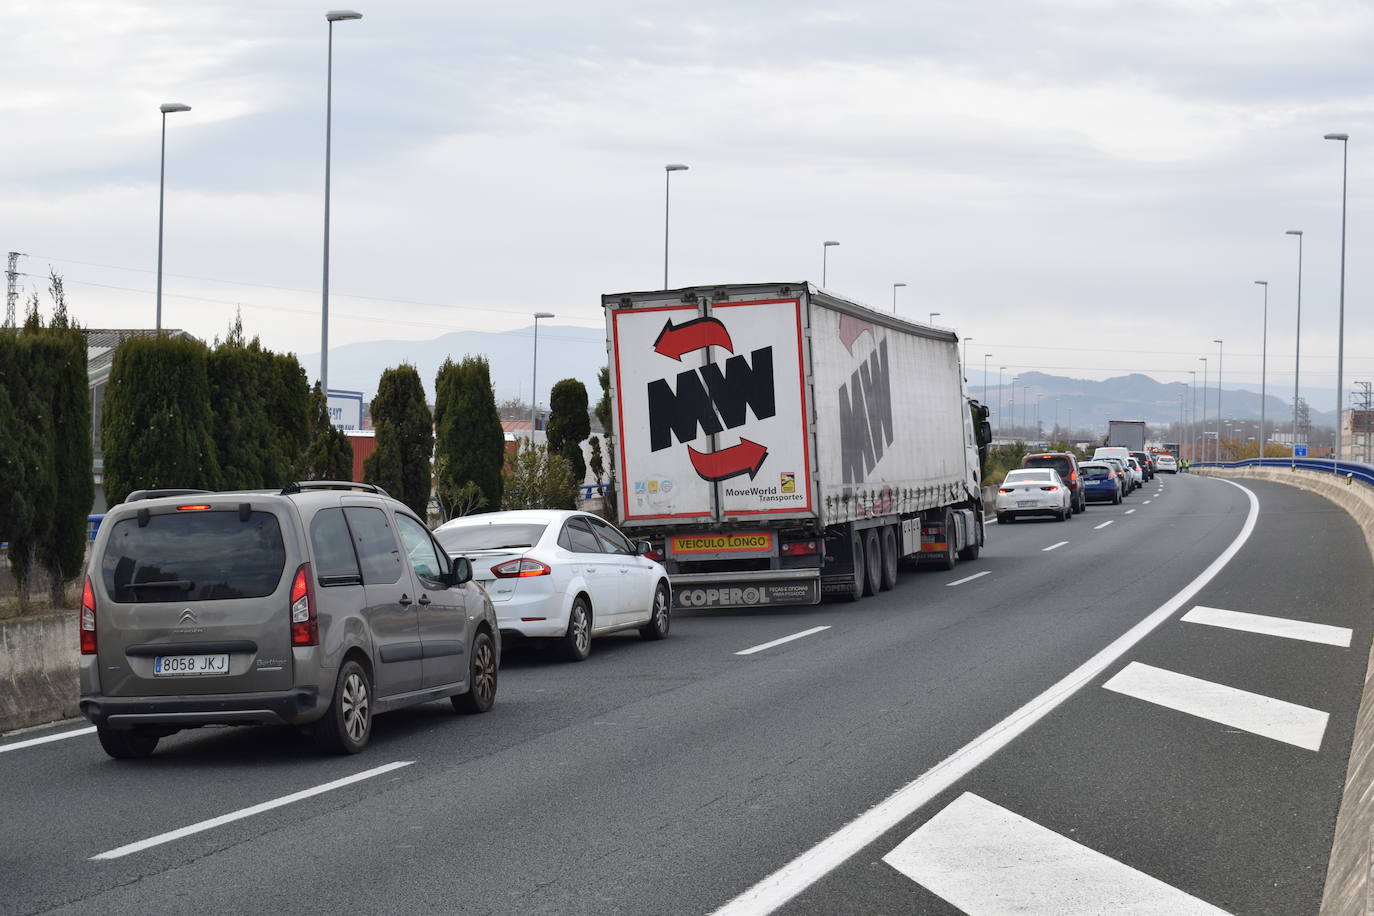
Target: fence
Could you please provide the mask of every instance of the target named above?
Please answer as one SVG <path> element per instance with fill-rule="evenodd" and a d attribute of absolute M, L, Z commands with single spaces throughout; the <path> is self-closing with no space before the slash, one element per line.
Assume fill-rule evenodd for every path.
<path fill-rule="evenodd" d="M 1194 462 L 1189 466 L 1195 468 L 1206 467 L 1229 468 L 1261 467 L 1277 469 L 1288 469 L 1293 468 L 1330 474 L 1340 477 L 1348 477 L 1374 487 L 1374 465 L 1360 462 L 1350 462 L 1298 457 L 1300 458 L 1256 458 L 1230 462 Z"/>

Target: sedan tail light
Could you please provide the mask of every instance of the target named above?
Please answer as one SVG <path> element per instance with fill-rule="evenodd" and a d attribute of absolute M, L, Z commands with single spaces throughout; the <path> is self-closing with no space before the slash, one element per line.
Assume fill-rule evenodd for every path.
<path fill-rule="evenodd" d="M 522 558 L 505 562 L 491 567 L 492 574 L 498 578 L 521 578 L 551 575 L 552 569 L 547 565 L 534 559 Z"/>
<path fill-rule="evenodd" d="M 1058 490 L 1058 486 L 1050 485 L 1052 486 L 1044 486 L 1040 487 L 1041 490 L 1049 492 L 1054 492 Z"/>

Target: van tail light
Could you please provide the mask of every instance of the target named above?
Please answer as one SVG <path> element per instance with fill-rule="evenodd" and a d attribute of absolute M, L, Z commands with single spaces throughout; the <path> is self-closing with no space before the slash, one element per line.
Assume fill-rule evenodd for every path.
<path fill-rule="evenodd" d="M 1079 476 L 1077 470 L 1074 470 L 1070 472 L 1069 481 L 1071 483 L 1075 483 L 1079 480 Z"/>
<path fill-rule="evenodd" d="M 812 538 L 808 540 L 794 541 L 783 543 L 781 550 L 782 555 L 787 556 L 805 556 L 814 555 L 819 552 L 818 542 Z"/>
<path fill-rule="evenodd" d="M 97 653 L 96 621 L 96 610 L 90 578 L 86 576 L 84 582 L 81 602 L 80 625 L 80 655 L 93 655 Z"/>
<path fill-rule="evenodd" d="M 505 562 L 492 567 L 491 572 L 498 578 L 521 578 L 551 575 L 551 568 L 547 565 L 534 559 L 522 558 Z"/>
<path fill-rule="evenodd" d="M 319 644 L 315 591 L 309 562 L 299 565 L 294 576 L 290 594 L 291 628 L 292 647 L 314 646 Z"/>

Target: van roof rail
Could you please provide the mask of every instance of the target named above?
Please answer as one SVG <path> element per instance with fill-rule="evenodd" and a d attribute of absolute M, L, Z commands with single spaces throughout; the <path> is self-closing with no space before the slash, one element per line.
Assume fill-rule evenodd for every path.
<path fill-rule="evenodd" d="M 215 491 L 203 489 L 183 488 L 164 488 L 160 489 L 141 489 L 130 492 L 125 498 L 124 502 L 129 503 L 143 500 L 179 496 L 211 493 Z"/>
<path fill-rule="evenodd" d="M 299 493 L 311 490 L 360 490 L 389 498 L 389 494 L 382 488 L 373 484 L 348 481 L 325 480 L 291 482 L 285 485 L 280 491 L 280 495 L 287 495 Z"/>

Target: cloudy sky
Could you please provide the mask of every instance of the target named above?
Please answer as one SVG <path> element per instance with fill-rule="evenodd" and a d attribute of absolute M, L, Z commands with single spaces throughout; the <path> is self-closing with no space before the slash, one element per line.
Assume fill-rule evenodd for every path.
<path fill-rule="evenodd" d="M 1350 133 L 1346 381 L 1374 376 L 1370 219 L 1374 182 L 1374 5 L 1337 0 L 1098 0 L 871 2 L 455 2 L 448 0 L 358 0 L 364 19 L 335 26 L 331 343 L 438 336 L 448 330 L 524 328 L 535 309 L 557 313 L 557 324 L 600 325 L 599 294 L 659 287 L 662 279 L 664 163 L 691 165 L 673 176 L 671 284 L 820 280 L 822 241 L 830 238 L 829 286 L 852 298 L 890 308 L 895 281 L 902 314 L 946 324 L 970 338 L 971 382 L 981 382 L 981 363 L 1098 379 L 1131 370 L 1180 381 L 1224 338 L 1227 380 L 1258 382 L 1262 293 L 1251 281 L 1270 280 L 1270 384 L 1291 387 L 1298 243 L 1283 230 L 1304 229 L 1303 381 L 1335 386 L 1342 149 L 1322 133 Z M 0 96 L 0 245 L 23 253 L 24 288 L 41 288 L 49 266 L 65 275 L 75 316 L 87 326 L 152 326 L 156 257 L 159 102 L 182 101 L 194 110 L 168 117 L 164 324 L 213 338 L 241 306 L 245 327 L 275 349 L 318 352 L 322 233 L 326 7 L 286 0 L 203 3 L 190 0 L 10 2 L 0 52 L 6 90 Z"/>

